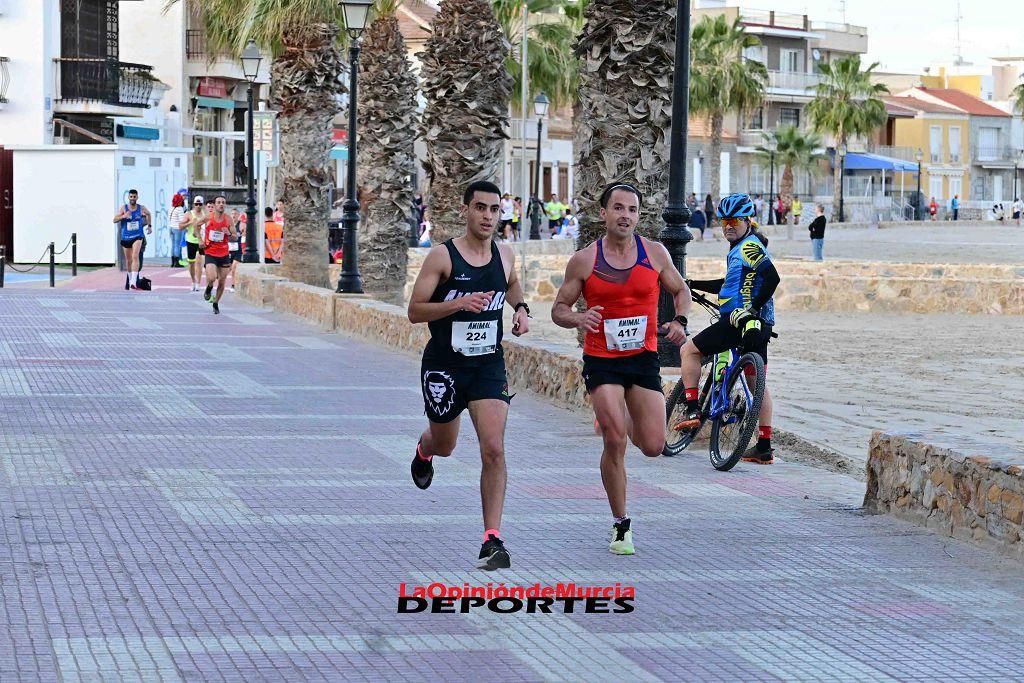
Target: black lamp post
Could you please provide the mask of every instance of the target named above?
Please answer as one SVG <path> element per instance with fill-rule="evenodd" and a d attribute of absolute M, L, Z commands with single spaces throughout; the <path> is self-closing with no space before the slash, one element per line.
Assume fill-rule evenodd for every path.
<path fill-rule="evenodd" d="M 243 72 L 248 83 L 247 92 L 247 133 L 246 138 L 247 162 L 247 186 L 246 215 L 247 221 L 246 248 L 243 254 L 243 263 L 258 263 L 260 259 L 259 252 L 257 248 L 255 182 L 254 177 L 255 169 L 254 140 L 254 107 L 253 86 L 258 74 L 259 68 L 262 61 L 262 56 L 254 41 L 250 41 L 241 55 Z"/>
<path fill-rule="evenodd" d="M 542 90 L 534 100 L 534 111 L 537 118 L 537 148 L 536 171 L 536 200 L 543 208 L 543 201 L 541 195 L 541 185 L 542 181 L 541 166 L 541 144 L 543 120 L 548 111 L 549 105 L 549 99 Z M 531 221 L 530 240 L 540 240 L 539 227 L 539 223 L 535 221 Z"/>
<path fill-rule="evenodd" d="M 839 212 L 838 222 L 845 222 L 844 203 L 845 164 L 845 159 L 847 148 L 847 144 L 843 143 L 836 149 L 840 156 L 839 161 L 840 183 Z"/>
<path fill-rule="evenodd" d="M 769 192 L 768 225 L 775 225 L 775 219 L 774 182 L 775 158 L 775 153 L 777 149 L 777 141 L 773 135 L 770 137 L 766 136 L 767 138 L 765 146 L 769 153 L 770 161 L 770 187 Z"/>
<path fill-rule="evenodd" d="M 690 33 L 690 3 L 679 1 L 676 10 L 676 32 L 670 148 L 670 167 L 668 200 L 662 215 L 665 225 L 659 236 L 660 241 L 665 245 L 677 270 L 685 277 L 686 273 L 685 259 L 687 243 L 694 238 L 687 228 L 690 217 L 690 211 L 685 202 L 686 168 L 686 147 L 688 108 Z M 662 367 L 678 367 L 680 363 L 679 349 L 662 335 L 658 336 L 659 361 Z M 659 322 L 671 321 L 675 315 L 674 301 L 666 291 L 662 290 L 659 302 Z"/>
<path fill-rule="evenodd" d="M 1018 171 L 1021 161 L 1024 161 L 1024 149 L 1017 150 L 1014 159 L 1013 184 L 1013 191 L 1014 201 L 1016 202 L 1019 197 L 1017 189 L 1018 187 Z"/>
<path fill-rule="evenodd" d="M 918 221 L 922 220 L 922 205 L 923 203 L 921 195 L 921 166 L 923 159 L 923 151 L 919 147 L 915 154 L 915 159 L 917 163 L 917 188 L 915 198 L 915 220 Z"/>
<path fill-rule="evenodd" d="M 369 12 L 373 4 L 373 0 L 343 0 L 342 5 L 346 29 L 350 39 L 350 67 L 347 166 L 346 199 L 343 206 L 343 215 L 341 221 L 344 226 L 344 236 L 342 268 L 336 291 L 340 293 L 363 293 L 361 279 L 358 270 L 357 228 L 360 219 L 359 206 L 356 194 L 357 116 L 357 79 L 359 52 L 359 38 L 366 25 Z"/>

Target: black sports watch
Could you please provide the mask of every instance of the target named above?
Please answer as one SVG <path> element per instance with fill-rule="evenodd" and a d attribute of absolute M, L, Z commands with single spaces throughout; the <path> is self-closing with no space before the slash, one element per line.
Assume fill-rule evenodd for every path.
<path fill-rule="evenodd" d="M 531 311 L 527 303 L 521 302 L 514 306 L 514 311 L 517 312 L 521 308 L 525 309 L 526 313 L 527 313 L 528 317 L 532 317 L 531 315 Z"/>
<path fill-rule="evenodd" d="M 674 321 L 680 323 L 686 330 L 688 323 L 688 319 L 683 315 L 678 315 L 673 318 Z"/>

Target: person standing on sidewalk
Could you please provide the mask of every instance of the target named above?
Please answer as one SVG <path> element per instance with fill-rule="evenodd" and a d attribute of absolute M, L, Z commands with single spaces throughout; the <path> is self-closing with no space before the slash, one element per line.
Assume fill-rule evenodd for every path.
<path fill-rule="evenodd" d="M 169 215 L 168 222 L 170 228 L 171 238 L 171 268 L 177 268 L 182 267 L 182 237 L 183 231 L 179 226 L 186 216 L 187 210 L 186 206 L 187 200 L 187 194 L 184 194 L 180 191 L 172 197 L 172 209 Z"/>
<path fill-rule="evenodd" d="M 1012 216 L 1015 221 L 1017 226 L 1019 227 L 1022 213 L 1024 213 L 1024 202 L 1021 201 L 1019 197 L 1015 197 L 1015 199 L 1012 205 Z"/>
<path fill-rule="evenodd" d="M 212 304 L 213 312 L 219 314 L 219 304 L 224 292 L 227 278 L 230 272 L 231 264 L 229 242 L 238 239 L 235 226 L 225 212 L 226 198 L 221 194 L 214 198 L 214 209 L 207 221 L 203 241 L 205 256 L 206 286 L 204 298 Z M 216 283 L 216 294 L 211 294 Z"/>
<path fill-rule="evenodd" d="M 952 220 L 957 222 L 960 208 L 960 204 L 959 195 L 956 193 L 951 201 Z"/>
<path fill-rule="evenodd" d="M 633 185 L 617 182 L 606 187 L 600 197 L 600 217 L 605 223 L 605 235 L 572 256 L 551 312 L 553 322 L 563 328 L 577 328 L 585 333 L 582 375 L 593 404 L 597 427 L 603 439 L 600 470 L 613 518 L 609 552 L 628 556 L 635 553 L 630 519 L 626 506 L 626 479 L 625 454 L 628 437 L 647 457 L 660 456 L 664 448 L 666 415 L 657 345 L 659 295 L 662 287 L 674 298 L 676 317 L 664 326 L 668 340 L 678 345 L 686 341 L 686 316 L 692 304 L 690 290 L 673 264 L 665 246 L 634 234 L 640 216 L 641 194 Z M 588 310 L 579 313 L 573 309 L 582 294 Z"/>
<path fill-rule="evenodd" d="M 826 222 L 823 205 L 819 204 L 815 206 L 816 216 L 809 226 L 809 230 L 812 248 L 812 255 L 814 260 L 819 261 L 823 261 L 823 245 Z"/>
<path fill-rule="evenodd" d="M 420 378 L 428 427 L 421 433 L 411 465 L 412 480 L 420 490 L 431 486 L 434 456 L 449 457 L 457 444 L 461 413 L 468 409 L 478 437 L 482 467 L 480 485 L 485 532 L 476 567 L 487 570 L 511 567 L 511 560 L 500 533 L 507 478 L 504 453 L 504 433 L 510 400 L 502 346 L 502 311 L 506 302 L 514 308 L 512 333 L 517 336 L 529 332 L 529 312 L 517 274 L 512 247 L 496 244 L 495 237 L 500 215 L 500 190 L 494 183 L 479 180 L 466 187 L 461 214 L 466 220 L 466 234 L 431 248 L 416 279 L 407 312 L 411 323 L 428 323 L 431 337 L 423 353 Z"/>
<path fill-rule="evenodd" d="M 125 267 L 128 271 L 129 287 L 133 290 L 137 290 L 138 276 L 141 269 L 140 255 L 143 247 L 144 232 L 152 233 L 152 221 L 150 211 L 138 202 L 138 191 L 131 188 L 128 192 L 128 203 L 122 206 L 112 222 L 120 225 L 119 232 L 121 246 L 123 250 Z"/>
<path fill-rule="evenodd" d="M 199 291 L 202 279 L 203 265 L 203 258 L 201 252 L 200 233 L 208 218 L 204 206 L 204 198 L 198 194 L 194 199 L 192 208 L 179 225 L 185 231 L 186 251 L 193 292 Z"/>

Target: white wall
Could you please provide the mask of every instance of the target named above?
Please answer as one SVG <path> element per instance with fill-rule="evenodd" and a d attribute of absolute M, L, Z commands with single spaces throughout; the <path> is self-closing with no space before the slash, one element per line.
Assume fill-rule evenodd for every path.
<path fill-rule="evenodd" d="M 115 163 L 116 147 L 111 145 L 54 145 L 44 147 L 14 147 L 13 217 L 14 221 L 14 261 L 19 262 L 35 262 L 51 240 L 59 251 L 75 231 L 78 235 L 78 259 L 80 263 L 114 263 L 116 258 L 115 226 L 112 221 L 118 203 Z M 70 250 L 57 258 L 58 263 L 70 262 Z"/>
<path fill-rule="evenodd" d="M 172 207 L 171 200 L 177 190 L 187 186 L 187 164 L 191 150 L 177 149 L 129 149 L 122 145 L 118 149 L 116 156 L 116 189 L 115 202 L 112 206 L 111 217 L 118 204 L 127 202 L 128 189 L 136 189 L 139 193 L 139 202 L 151 212 L 153 233 L 147 236 L 146 258 L 157 258 L 161 264 L 168 262 L 171 251 L 171 238 L 168 218 Z"/>
<path fill-rule="evenodd" d="M 153 67 L 152 75 L 170 87 L 160 104 L 163 112 L 169 111 L 171 105 L 176 105 L 179 112 L 187 111 L 189 96 L 184 76 L 186 29 L 185 1 L 178 1 L 164 14 L 163 9 L 166 0 L 143 0 L 141 1 L 120 3 L 119 26 L 119 48 L 121 61 L 148 64 Z"/>
<path fill-rule="evenodd" d="M 10 58 L 8 65 L 11 81 L 7 95 L 8 102 L 0 112 L 0 146 L 48 144 L 52 139 L 53 84 L 54 72 L 53 58 L 59 56 L 60 36 L 59 0 L 19 0 L 6 3 L 4 14 L 0 15 L 0 55 Z"/>

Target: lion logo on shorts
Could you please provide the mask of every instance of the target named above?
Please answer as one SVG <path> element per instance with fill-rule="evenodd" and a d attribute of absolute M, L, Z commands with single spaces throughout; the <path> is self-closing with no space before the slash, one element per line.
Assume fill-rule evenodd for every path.
<path fill-rule="evenodd" d="M 454 403 L 454 382 L 448 373 L 441 371 L 431 371 L 424 372 L 423 382 L 424 388 L 424 395 L 428 397 L 433 410 L 439 416 L 447 413 L 452 407 Z"/>

